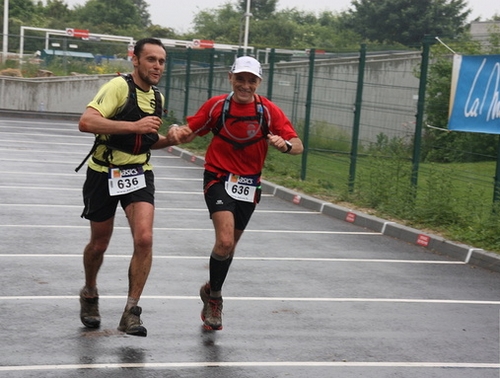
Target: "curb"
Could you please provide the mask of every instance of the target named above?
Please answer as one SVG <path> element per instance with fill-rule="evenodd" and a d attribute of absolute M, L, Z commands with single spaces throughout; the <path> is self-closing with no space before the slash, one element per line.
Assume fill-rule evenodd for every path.
<path fill-rule="evenodd" d="M 80 119 L 81 113 L 65 113 L 59 112 L 37 111 L 11 110 L 10 109 L 0 109 L 0 115 L 7 117 L 20 117 L 24 118 L 47 119 L 75 121 L 77 122 Z"/>
<path fill-rule="evenodd" d="M 500 255 L 477 248 L 447 240 L 439 236 L 423 232 L 419 230 L 379 218 L 314 198 L 274 184 L 263 179 L 262 184 L 263 193 L 269 194 L 310 210 L 363 227 L 382 234 L 426 249 L 435 253 L 441 254 L 473 266 L 500 273 Z M 165 149 L 167 152 L 199 166 L 204 166 L 204 159 L 178 147 L 172 146 Z"/>

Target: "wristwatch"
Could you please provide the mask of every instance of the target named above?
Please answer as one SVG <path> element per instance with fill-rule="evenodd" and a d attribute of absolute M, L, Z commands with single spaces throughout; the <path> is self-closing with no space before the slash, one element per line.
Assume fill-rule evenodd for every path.
<path fill-rule="evenodd" d="M 293 146 L 292 143 L 287 140 L 285 140 L 285 143 L 287 147 L 287 149 L 281 153 L 289 153 L 291 150 Z"/>

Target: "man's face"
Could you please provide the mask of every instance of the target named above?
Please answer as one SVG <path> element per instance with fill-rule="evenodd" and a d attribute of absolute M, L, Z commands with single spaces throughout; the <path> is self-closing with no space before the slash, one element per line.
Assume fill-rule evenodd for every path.
<path fill-rule="evenodd" d="M 158 84 L 165 69 L 166 53 L 163 47 L 153 44 L 145 44 L 139 56 L 133 56 L 133 64 L 139 80 L 141 82 L 135 82 L 139 87 L 145 90 L 150 86 Z"/>
<path fill-rule="evenodd" d="M 253 102 L 255 93 L 261 82 L 260 78 L 251 73 L 245 72 L 239 73 L 229 73 L 229 79 L 231 83 L 234 94 L 233 95 L 233 100 L 239 103 L 249 103 Z"/>

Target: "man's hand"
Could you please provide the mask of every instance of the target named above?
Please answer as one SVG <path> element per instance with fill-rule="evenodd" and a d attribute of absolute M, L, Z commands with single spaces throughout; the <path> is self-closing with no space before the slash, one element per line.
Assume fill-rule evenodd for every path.
<path fill-rule="evenodd" d="M 301 140 L 297 137 L 292 138 L 287 141 L 278 135 L 268 134 L 268 140 L 269 144 L 277 149 L 282 152 L 286 152 L 291 155 L 297 155 L 302 153 L 304 148 Z M 290 150 L 287 143 L 291 144 Z"/>
<path fill-rule="evenodd" d="M 187 125 L 179 126 L 174 124 L 170 126 L 169 130 L 166 136 L 169 141 L 172 145 L 176 145 L 184 143 L 188 143 L 194 139 L 196 135 L 192 131 Z"/>
<path fill-rule="evenodd" d="M 269 144 L 277 149 L 282 152 L 284 152 L 287 150 L 287 146 L 286 142 L 281 136 L 270 134 L 268 134 L 268 138 Z"/>
<path fill-rule="evenodd" d="M 139 120 L 134 122 L 134 125 L 136 129 L 135 133 L 138 134 L 157 133 L 162 123 L 162 122 L 161 118 L 154 116 L 149 116 L 142 118 Z"/>

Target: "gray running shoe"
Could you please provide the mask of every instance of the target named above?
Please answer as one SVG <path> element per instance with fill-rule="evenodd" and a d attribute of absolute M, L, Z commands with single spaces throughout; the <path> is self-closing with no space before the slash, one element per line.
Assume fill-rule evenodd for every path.
<path fill-rule="evenodd" d="M 147 337 L 147 329 L 142 325 L 142 321 L 140 320 L 140 316 L 142 312 L 142 308 L 139 306 L 134 306 L 128 310 L 124 311 L 118 329 L 120 331 L 130 335 Z"/>
<path fill-rule="evenodd" d="M 222 316 L 223 302 L 222 298 L 210 298 L 210 286 L 208 282 L 200 288 L 200 297 L 203 303 L 203 308 L 201 314 L 201 318 L 204 323 L 203 327 L 207 330 L 222 330 Z"/>
<path fill-rule="evenodd" d="M 209 299 L 210 299 L 210 283 L 208 282 L 201 286 L 200 291 L 200 297 L 204 305 L 201 313 L 201 317 L 203 321 L 204 321 Z"/>
<path fill-rule="evenodd" d="M 99 308 L 98 303 L 99 297 L 89 298 L 83 296 L 83 288 L 80 292 L 80 304 L 81 308 L 80 315 L 81 322 L 88 328 L 99 328 L 101 320 L 99 312 Z"/>

